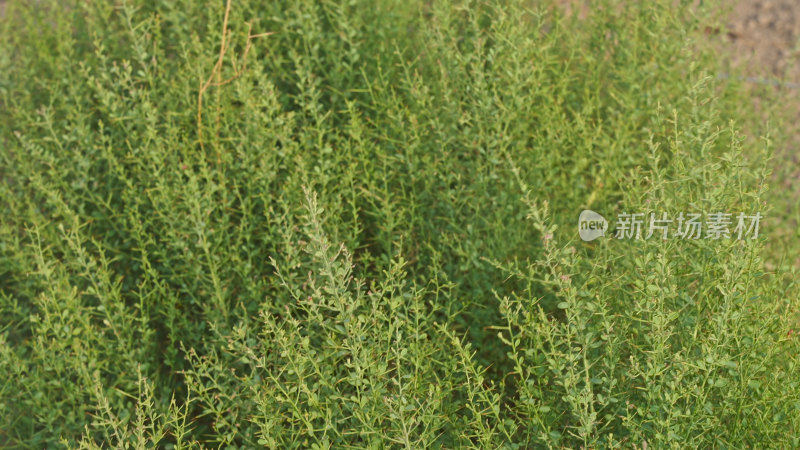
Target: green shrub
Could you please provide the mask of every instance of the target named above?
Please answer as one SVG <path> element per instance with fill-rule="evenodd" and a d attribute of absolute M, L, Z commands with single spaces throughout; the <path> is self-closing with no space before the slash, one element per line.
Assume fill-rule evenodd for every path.
<path fill-rule="evenodd" d="M 483 447 L 797 447 L 800 434 L 799 317 L 794 273 L 766 272 L 764 244 L 769 235 L 770 140 L 746 145 L 736 123 L 749 119 L 739 88 L 715 80 L 715 60 L 693 41 L 704 12 L 648 2 L 601 1 L 587 18 L 564 17 L 554 5 L 523 2 L 295 1 L 263 2 L 133 1 L 95 2 L 11 1 L 0 23 L 0 311 L 0 445 L 19 448 L 66 447 Z M 622 212 L 742 212 L 768 215 L 761 238 L 753 240 L 578 240 L 575 219 L 587 207 L 611 217 Z"/>

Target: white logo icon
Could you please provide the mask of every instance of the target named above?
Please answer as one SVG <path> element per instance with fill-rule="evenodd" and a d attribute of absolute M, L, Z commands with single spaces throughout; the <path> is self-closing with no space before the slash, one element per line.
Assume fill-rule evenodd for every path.
<path fill-rule="evenodd" d="M 582 240 L 587 241 L 591 241 L 605 235 L 605 233 L 608 228 L 608 222 L 602 215 L 590 210 L 584 210 L 580 213 L 579 220 L 579 234 Z"/>

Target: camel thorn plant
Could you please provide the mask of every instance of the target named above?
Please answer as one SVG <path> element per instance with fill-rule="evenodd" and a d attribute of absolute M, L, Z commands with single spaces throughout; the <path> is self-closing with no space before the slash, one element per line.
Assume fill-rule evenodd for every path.
<path fill-rule="evenodd" d="M 797 274 L 775 251 L 792 219 L 785 189 L 776 189 L 777 146 L 787 139 L 778 126 L 767 134 L 760 114 L 741 106 L 753 98 L 734 78 L 718 79 L 719 63 L 697 38 L 714 16 L 713 5 L 674 9 L 670 3 L 597 0 L 586 16 L 565 16 L 555 1 L 465 0 L 144 1 L 10 0 L 0 21 L 0 374 L 0 445 L 4 448 L 691 448 L 800 447 L 800 399 Z M 584 209 L 604 214 L 741 211 L 765 215 L 759 235 L 752 239 L 612 239 L 581 240 L 576 223 Z"/>

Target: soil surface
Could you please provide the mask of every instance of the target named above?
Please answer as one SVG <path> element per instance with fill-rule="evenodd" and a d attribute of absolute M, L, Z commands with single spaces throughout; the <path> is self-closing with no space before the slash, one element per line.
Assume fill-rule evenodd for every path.
<path fill-rule="evenodd" d="M 740 0 L 733 2 L 724 36 L 730 50 L 731 59 L 734 65 L 742 68 L 744 72 L 757 77 L 774 77 L 795 87 L 800 81 L 800 64 L 798 60 L 798 39 L 800 35 L 800 2 L 796 0 Z"/>

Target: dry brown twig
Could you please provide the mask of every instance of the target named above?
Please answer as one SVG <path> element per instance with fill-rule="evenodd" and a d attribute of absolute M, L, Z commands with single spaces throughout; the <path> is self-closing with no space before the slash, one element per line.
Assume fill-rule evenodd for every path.
<path fill-rule="evenodd" d="M 237 68 L 235 64 L 233 65 L 234 75 L 227 79 L 222 80 L 222 70 L 225 56 L 228 49 L 228 35 L 229 37 L 228 23 L 232 0 L 227 0 L 223 22 L 221 44 L 219 56 L 210 76 L 201 86 L 198 93 L 198 102 L 197 119 L 198 139 L 202 149 L 204 147 L 203 136 L 202 117 L 203 97 L 206 91 L 211 87 L 221 87 L 235 80 L 240 77 L 247 67 L 247 57 L 254 39 L 267 36 L 275 33 L 269 32 L 252 35 L 252 23 L 248 23 L 248 35 L 244 51 L 242 57 L 241 67 Z M 217 153 L 217 164 L 221 163 L 221 158 L 218 150 Z M 217 107 L 217 122 L 219 122 L 219 101 Z"/>

